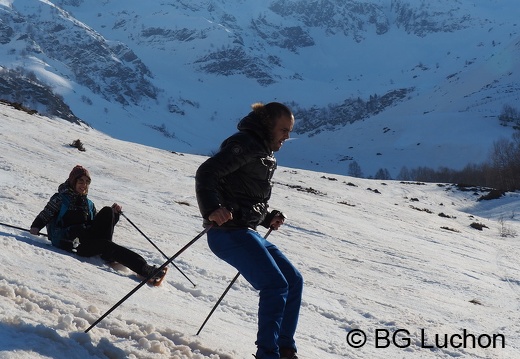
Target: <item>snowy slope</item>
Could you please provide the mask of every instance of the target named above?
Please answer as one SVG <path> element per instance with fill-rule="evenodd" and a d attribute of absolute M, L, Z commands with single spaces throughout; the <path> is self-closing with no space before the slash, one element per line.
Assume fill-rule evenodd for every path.
<path fill-rule="evenodd" d="M 325 359 L 346 358 L 516 358 L 520 349 L 519 299 L 520 293 L 520 246 L 517 235 L 520 225 L 516 212 L 520 198 L 515 192 L 499 200 L 478 202 L 479 190 L 461 191 L 450 185 L 383 182 L 282 167 L 278 168 L 271 207 L 282 209 L 289 219 L 284 226 L 270 237 L 301 270 L 305 280 L 304 299 L 296 338 L 301 358 Z M 215 257 L 201 238 L 174 262 L 198 285 L 194 287 L 172 267 L 161 288 L 143 287 L 87 334 L 83 331 L 138 284 L 138 279 L 129 271 L 110 268 L 96 258 L 77 258 L 50 246 L 46 239 L 0 225 L 0 358 L 53 358 L 57 359 L 86 358 L 251 358 L 255 340 L 257 293 L 240 278 L 198 337 L 194 335 L 236 271 Z M 131 220 L 169 256 L 176 252 L 202 230 L 194 193 L 194 172 L 205 157 L 166 151 L 118 140 L 96 131 L 0 106 L 0 222 L 27 228 L 75 164 L 87 166 L 92 176 L 90 196 L 99 208 L 117 201 Z M 159 264 L 165 260 L 123 217 L 116 228 L 114 240 L 139 252 L 151 262 Z M 444 335 L 459 335 L 465 332 L 482 338 L 481 344 L 458 347 L 458 340 L 444 348 Z M 347 335 L 357 328 L 364 331 L 369 339 L 363 348 L 355 349 L 347 346 Z M 395 345 L 384 347 L 383 332 L 402 333 Z M 67 145 L 79 137 L 87 150 L 82 153 Z M 500 340 L 487 349 L 485 338 L 505 337 L 505 349 Z M 471 223 L 486 225 L 482 232 L 470 227 Z"/>

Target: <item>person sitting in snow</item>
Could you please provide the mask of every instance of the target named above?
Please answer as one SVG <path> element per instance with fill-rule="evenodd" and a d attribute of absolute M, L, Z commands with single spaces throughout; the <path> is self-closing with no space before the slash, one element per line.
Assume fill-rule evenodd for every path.
<path fill-rule="evenodd" d="M 284 222 L 285 217 L 279 210 L 268 211 L 268 202 L 271 195 L 272 179 L 276 166 L 274 152 L 278 151 L 289 137 L 294 125 L 294 116 L 288 107 L 275 101 L 267 104 L 257 103 L 252 105 L 253 110 L 239 122 L 237 132 L 222 143 L 219 152 L 201 164 L 196 173 L 196 194 L 199 207 L 205 226 L 213 225 L 207 233 L 208 245 L 214 254 L 236 268 L 240 273 L 255 289 L 259 290 L 258 328 L 256 344 L 257 350 L 255 357 L 259 359 L 297 359 L 297 351 L 294 337 L 297 325 L 301 303 L 303 286 L 303 279 L 301 274 L 278 248 L 260 235 L 256 230 L 258 225 L 277 230 Z"/>
<path fill-rule="evenodd" d="M 115 202 L 111 207 L 106 206 L 98 212 L 91 200 L 87 197 L 91 178 L 87 169 L 77 164 L 72 170 L 67 180 L 58 186 L 58 192 L 53 195 L 44 208 L 37 216 L 31 225 L 30 233 L 37 236 L 43 227 L 47 227 L 48 236 L 54 246 L 84 257 L 91 257 L 97 255 L 108 262 L 117 262 L 129 268 L 138 274 L 146 278 L 156 271 L 157 267 L 149 265 L 143 257 L 131 250 L 112 242 L 114 228 L 122 212 L 122 207 Z M 166 269 L 152 276 L 151 284 L 159 285 L 166 273 Z"/>

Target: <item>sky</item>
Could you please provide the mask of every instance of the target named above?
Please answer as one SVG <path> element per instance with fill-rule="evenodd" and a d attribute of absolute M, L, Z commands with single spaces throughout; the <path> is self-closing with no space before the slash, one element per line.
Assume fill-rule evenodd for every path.
<path fill-rule="evenodd" d="M 448 184 L 369 180 L 280 166 L 275 173 L 271 208 L 282 210 L 288 217 L 286 223 L 269 237 L 301 271 L 305 282 L 300 320 L 296 335 L 299 357 L 326 359 L 431 358 L 514 359 L 520 350 L 520 289 L 518 192 L 494 201 L 477 201 L 485 190 L 462 191 Z M 249 359 L 256 350 L 255 345 L 258 293 L 240 277 L 198 336 L 198 329 L 237 271 L 211 254 L 204 235 L 173 262 L 197 285 L 193 285 L 172 266 L 161 287 L 143 286 L 86 334 L 85 330 L 141 282 L 127 268 L 107 266 L 100 258 L 80 258 L 53 247 L 44 236 L 34 236 L 25 231 L 0 225 L 0 359 L 150 358 Z M 98 208 L 118 202 L 127 217 L 169 257 L 174 254 L 203 230 L 194 192 L 194 173 L 205 157 L 163 150 L 116 139 L 96 130 L 18 111 L 0 104 L 0 222 L 27 229 L 75 164 L 86 166 L 92 177 L 89 196 Z M 114 241 L 138 252 L 152 264 L 162 265 L 164 257 L 123 217 L 115 228 Z M 85 153 L 68 145 L 78 138 L 84 143 Z M 472 229 L 471 224 L 483 225 L 482 230 Z"/>

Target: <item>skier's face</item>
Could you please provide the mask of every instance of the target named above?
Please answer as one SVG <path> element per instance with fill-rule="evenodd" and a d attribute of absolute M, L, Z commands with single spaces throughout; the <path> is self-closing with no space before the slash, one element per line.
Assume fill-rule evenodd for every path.
<path fill-rule="evenodd" d="M 76 180 L 75 191 L 80 194 L 85 195 L 88 193 L 88 189 L 91 181 L 90 180 L 87 176 L 83 176 Z"/>
<path fill-rule="evenodd" d="M 282 116 L 277 119 L 274 127 L 272 131 L 272 141 L 270 145 L 272 151 L 276 152 L 281 148 L 285 140 L 290 139 L 290 132 L 292 131 L 294 124 L 294 116 Z"/>

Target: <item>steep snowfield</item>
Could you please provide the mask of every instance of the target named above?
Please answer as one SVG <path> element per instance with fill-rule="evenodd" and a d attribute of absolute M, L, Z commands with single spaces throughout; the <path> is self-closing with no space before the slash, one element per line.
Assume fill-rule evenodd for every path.
<path fill-rule="evenodd" d="M 300 323 L 296 337 L 301 358 L 516 358 L 520 349 L 520 266 L 519 219 L 516 213 L 520 197 L 514 192 L 499 200 L 476 202 L 482 191 L 461 191 L 450 185 L 405 183 L 359 179 L 280 166 L 276 174 L 271 207 L 281 209 L 289 216 L 285 226 L 270 236 L 304 274 L 305 288 Z M 140 282 L 129 270 L 110 268 L 98 258 L 77 258 L 50 246 L 45 237 L 0 225 L 0 358 L 82 358 L 250 358 L 255 349 L 257 294 L 242 278 L 235 284 L 198 337 L 194 335 L 236 271 L 215 257 L 208 249 L 204 236 L 173 262 L 198 285 L 194 287 L 173 267 L 160 288 L 144 286 L 88 333 L 83 331 Z M 27 228 L 75 164 L 86 165 L 92 176 L 90 196 L 98 208 L 120 202 L 127 217 L 167 254 L 172 255 L 203 230 L 194 194 L 194 173 L 204 157 L 170 152 L 114 139 L 96 131 L 0 106 L 0 222 Z M 152 263 L 163 264 L 164 258 L 122 217 L 116 228 L 114 240 L 139 252 Z M 356 329 L 364 331 L 368 338 L 365 346 L 356 350 L 347 344 L 347 335 Z M 79 137 L 87 150 L 83 153 L 68 145 Z M 397 334 L 395 345 L 384 340 L 384 333 Z M 485 225 L 482 231 L 469 227 L 473 222 Z M 470 334 L 480 339 L 474 346 Z M 357 342 L 362 338 L 355 334 L 350 338 Z M 455 339 L 446 345 L 445 335 Z M 458 340 L 465 332 L 466 342 Z"/>

